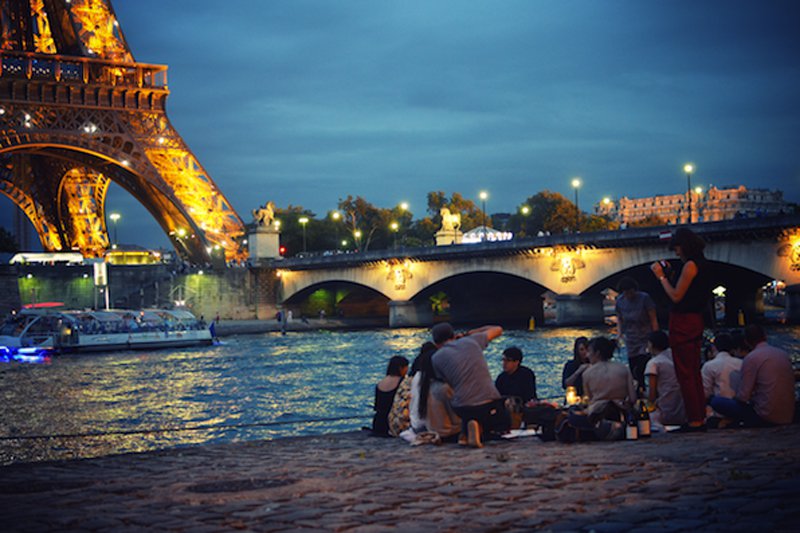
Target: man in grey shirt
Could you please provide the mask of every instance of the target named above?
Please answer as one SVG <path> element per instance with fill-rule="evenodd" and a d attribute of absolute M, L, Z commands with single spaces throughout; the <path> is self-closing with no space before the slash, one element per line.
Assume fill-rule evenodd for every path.
<path fill-rule="evenodd" d="M 645 367 L 650 357 L 647 348 L 648 337 L 651 332 L 659 330 L 655 304 L 651 297 L 648 293 L 640 291 L 638 284 L 633 278 L 625 277 L 620 280 L 617 288 L 620 293 L 616 301 L 615 309 L 620 333 L 625 342 L 628 357 L 629 367 L 640 391 L 644 390 L 645 381 L 644 374 Z"/>
<path fill-rule="evenodd" d="M 455 390 L 452 404 L 455 411 L 462 419 L 462 438 L 458 441 L 474 447 L 482 447 L 482 435 L 495 435 L 507 432 L 510 426 L 510 419 L 492 379 L 483 351 L 489 342 L 502 334 L 502 328 L 498 326 L 486 326 L 469 331 L 466 335 L 457 337 L 451 325 L 447 323 L 440 323 L 432 328 L 433 341 L 439 348 L 432 358 L 433 367 L 437 376 L 449 384 Z"/>

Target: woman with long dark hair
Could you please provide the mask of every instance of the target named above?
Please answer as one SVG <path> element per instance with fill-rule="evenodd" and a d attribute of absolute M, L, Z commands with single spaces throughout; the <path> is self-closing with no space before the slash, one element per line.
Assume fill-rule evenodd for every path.
<path fill-rule="evenodd" d="M 710 265 L 703 253 L 705 245 L 704 241 L 688 228 L 679 228 L 675 233 L 669 246 L 683 262 L 674 285 L 665 269 L 669 265 L 664 261 L 659 261 L 652 264 L 651 269 L 667 295 L 673 303 L 669 319 L 669 341 L 677 378 L 680 385 L 689 424 L 682 427 L 682 431 L 705 431 L 705 397 L 701 373 L 702 336 L 704 328 L 704 317 L 711 299 L 711 278 Z"/>
<path fill-rule="evenodd" d="M 373 420 L 372 430 L 375 435 L 382 436 L 389 436 L 388 417 L 389 411 L 391 410 L 395 394 L 401 381 L 408 371 L 409 362 L 405 357 L 399 356 L 393 356 L 389 361 L 385 377 L 376 385 L 374 406 L 375 414 Z"/>
<path fill-rule="evenodd" d="M 566 363 L 562 372 L 562 388 L 566 389 L 569 386 L 574 386 L 578 395 L 583 397 L 582 373 L 589 367 L 588 354 L 588 346 L 589 340 L 582 336 L 575 339 L 573 350 L 573 358 Z"/>
<path fill-rule="evenodd" d="M 457 437 L 461 429 L 461 420 L 452 408 L 453 389 L 446 383 L 436 378 L 432 362 L 432 357 L 438 347 L 430 342 L 426 342 L 421 349 L 417 362 L 417 371 L 412 382 L 412 393 L 411 420 L 412 428 L 417 432 L 428 431 L 437 433 L 442 439 L 453 438 Z"/>

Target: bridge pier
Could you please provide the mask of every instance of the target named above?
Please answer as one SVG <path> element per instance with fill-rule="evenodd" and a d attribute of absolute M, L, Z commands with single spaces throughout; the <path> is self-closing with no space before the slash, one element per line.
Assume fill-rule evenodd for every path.
<path fill-rule="evenodd" d="M 800 284 L 794 284 L 796 285 L 787 286 L 785 292 L 785 311 L 787 322 L 796 324 L 800 323 Z"/>
<path fill-rule="evenodd" d="M 279 277 L 276 269 L 270 268 L 253 268 L 251 271 L 255 278 L 255 302 L 256 318 L 260 320 L 268 320 L 274 318 L 278 310 Z"/>
<path fill-rule="evenodd" d="M 597 294 L 575 295 L 565 294 L 555 296 L 556 304 L 556 322 L 557 326 L 599 324 L 604 323 L 603 302 L 603 294 Z"/>
<path fill-rule="evenodd" d="M 430 305 L 420 304 L 410 300 L 397 300 L 389 302 L 389 328 L 412 327 L 425 327 L 430 326 L 433 322 L 433 313 Z"/>
<path fill-rule="evenodd" d="M 725 296 L 725 313 L 724 322 L 726 326 L 738 326 L 738 321 L 739 311 L 741 310 L 744 316 L 745 324 L 757 323 L 763 320 L 764 316 L 763 291 L 760 287 L 756 288 L 748 287 L 734 286 L 727 289 Z"/>

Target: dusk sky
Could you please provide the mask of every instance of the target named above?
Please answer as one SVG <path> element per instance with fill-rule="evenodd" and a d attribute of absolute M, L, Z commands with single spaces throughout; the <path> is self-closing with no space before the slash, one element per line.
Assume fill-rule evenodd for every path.
<path fill-rule="evenodd" d="M 246 223 L 251 209 L 271 199 L 281 208 L 291 203 L 311 208 L 319 218 L 350 193 L 386 208 L 408 200 L 416 217 L 425 216 L 427 191 L 457 192 L 476 200 L 480 189 L 489 191 L 489 212 L 512 212 L 529 196 L 546 188 L 572 197 L 571 178 L 581 176 L 580 206 L 586 211 L 605 195 L 615 198 L 677 193 L 685 189 L 684 162 L 696 163 L 693 185 L 739 185 L 783 190 L 788 201 L 800 201 L 800 3 L 793 1 L 495 1 L 278 1 L 116 0 L 112 2 L 136 61 L 169 65 L 168 116 Z M 121 211 L 120 241 L 154 245 L 167 243 L 145 211 L 117 187 L 109 195 L 109 208 Z"/>

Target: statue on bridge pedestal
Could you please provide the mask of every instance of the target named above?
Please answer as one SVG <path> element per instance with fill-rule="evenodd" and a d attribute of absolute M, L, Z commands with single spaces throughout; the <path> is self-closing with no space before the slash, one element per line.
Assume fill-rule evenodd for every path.
<path fill-rule="evenodd" d="M 451 213 L 448 207 L 443 207 L 439 210 L 442 221 L 442 227 L 436 234 L 436 242 L 437 246 L 455 244 L 461 244 L 463 233 L 460 231 L 461 221 L 459 213 Z"/>
<path fill-rule="evenodd" d="M 257 209 L 252 210 L 253 220 L 250 231 L 248 235 L 248 243 L 249 257 L 252 261 L 256 261 L 260 259 L 270 259 L 280 257 L 280 247 L 279 232 L 275 218 L 275 205 L 273 201 L 269 201 Z"/>
<path fill-rule="evenodd" d="M 274 220 L 274 211 L 275 207 L 274 202 L 268 201 L 265 205 L 253 210 L 252 209 L 253 223 L 256 227 L 266 227 L 271 225 Z"/>

